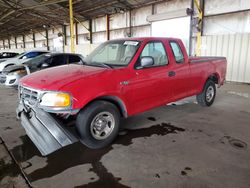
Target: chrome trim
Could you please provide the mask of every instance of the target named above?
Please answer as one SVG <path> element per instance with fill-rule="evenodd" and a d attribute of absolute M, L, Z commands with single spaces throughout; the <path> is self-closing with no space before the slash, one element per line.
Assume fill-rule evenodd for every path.
<path fill-rule="evenodd" d="M 79 112 L 81 110 L 79 109 L 72 109 L 73 99 L 71 93 L 62 91 L 55 91 L 45 90 L 43 91 L 39 90 L 24 86 L 20 85 L 19 86 L 18 90 L 19 94 L 18 95 L 20 100 L 22 100 L 23 104 L 28 107 L 33 108 L 37 107 L 44 110 L 44 111 L 52 113 L 66 113 L 75 114 Z M 54 92 L 68 93 L 71 97 L 71 102 L 70 106 L 63 108 L 65 107 L 49 107 L 40 105 L 41 100 L 44 94 L 49 93 L 50 92 Z M 25 90 L 23 89 L 31 90 L 29 91 L 35 92 L 37 93 L 37 97 L 33 104 L 26 100 L 25 102 L 25 98 L 22 98 L 22 92 Z"/>
<path fill-rule="evenodd" d="M 129 81 L 122 81 L 121 80 L 120 85 L 129 85 Z"/>
<path fill-rule="evenodd" d="M 80 110 L 81 109 L 76 109 L 72 110 L 74 109 L 57 108 L 51 109 L 53 108 L 47 108 L 38 106 L 38 108 L 42 109 L 47 112 L 52 113 L 66 114 L 70 114 L 72 115 L 77 114 Z"/>
<path fill-rule="evenodd" d="M 113 131 L 113 130 L 115 126 L 115 120 L 114 115 L 107 111 L 103 111 L 103 112 L 98 113 L 93 119 L 90 126 L 90 131 L 92 136 L 97 140 L 103 140 L 109 137 Z"/>
<path fill-rule="evenodd" d="M 20 100 L 22 100 L 24 104 L 30 107 L 34 107 L 38 106 L 39 101 L 42 94 L 42 91 L 27 87 L 25 87 L 21 85 L 19 85 L 18 91 L 19 89 L 19 94 Z M 26 94 L 27 96 L 28 94 L 27 98 L 24 96 L 22 96 Z"/>
<path fill-rule="evenodd" d="M 206 98 L 207 102 L 211 102 L 214 97 L 215 93 L 213 86 L 209 86 L 207 89 L 206 94 Z"/>

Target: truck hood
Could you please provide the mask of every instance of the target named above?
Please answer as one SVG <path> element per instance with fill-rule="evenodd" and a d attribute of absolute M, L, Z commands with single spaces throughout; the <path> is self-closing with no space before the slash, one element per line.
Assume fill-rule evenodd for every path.
<path fill-rule="evenodd" d="M 80 79 L 85 79 L 91 76 L 99 74 L 110 69 L 103 68 L 101 67 L 85 66 L 81 65 L 72 64 L 70 65 L 65 65 L 44 70 L 39 71 L 26 76 L 20 80 L 20 85 L 40 90 L 59 90 L 64 86 L 72 82 L 74 82 Z"/>

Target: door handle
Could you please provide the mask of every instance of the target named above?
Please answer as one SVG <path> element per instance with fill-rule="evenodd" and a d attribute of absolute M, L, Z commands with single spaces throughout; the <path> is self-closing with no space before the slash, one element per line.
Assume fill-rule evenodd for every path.
<path fill-rule="evenodd" d="M 169 71 L 168 74 L 169 77 L 171 77 L 175 76 L 176 73 L 173 71 Z"/>

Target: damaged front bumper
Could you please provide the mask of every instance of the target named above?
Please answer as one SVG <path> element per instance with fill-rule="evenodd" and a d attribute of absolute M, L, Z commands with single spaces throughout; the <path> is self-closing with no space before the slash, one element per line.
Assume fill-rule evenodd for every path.
<path fill-rule="evenodd" d="M 64 125 L 53 117 L 52 115 L 45 111 L 36 107 L 34 108 L 28 108 L 21 102 L 18 107 L 16 111 L 17 113 L 17 117 L 21 120 L 21 124 L 29 137 L 36 146 L 43 156 L 45 156 L 61 148 L 74 143 L 78 141 L 77 134 Z"/>

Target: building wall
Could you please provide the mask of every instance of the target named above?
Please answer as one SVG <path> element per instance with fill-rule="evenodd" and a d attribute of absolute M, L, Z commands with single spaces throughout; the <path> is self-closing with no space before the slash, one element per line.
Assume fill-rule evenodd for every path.
<path fill-rule="evenodd" d="M 225 56 L 227 59 L 227 75 L 226 80 L 230 81 L 248 83 L 250 83 L 250 63 L 249 59 L 250 41 L 250 0 L 206 0 L 205 8 L 205 12 L 204 27 L 202 41 L 202 55 L 215 56 Z"/>
<path fill-rule="evenodd" d="M 204 30 L 203 34 L 206 35 L 231 34 L 242 33 L 249 33 L 250 31 L 250 1 L 248 0 L 206 0 L 205 9 Z M 232 13 L 230 15 L 230 12 L 234 12 Z"/>
<path fill-rule="evenodd" d="M 222 56 L 227 57 L 227 73 L 226 80 L 229 81 L 239 82 L 250 83 L 250 62 L 249 64 L 250 55 L 249 50 L 250 52 L 250 33 L 238 33 L 236 34 L 214 35 L 207 36 L 203 36 L 202 39 L 202 45 L 203 43 L 202 51 L 202 55 L 207 56 Z"/>
<path fill-rule="evenodd" d="M 250 11 L 224 15 L 216 15 L 230 12 L 241 11 L 248 9 L 250 9 L 250 0 L 205 0 L 204 25 L 204 35 L 233 34 L 250 32 Z M 114 14 L 110 16 L 110 39 L 132 36 L 151 36 L 151 23 L 147 19 L 149 15 L 156 14 L 169 13 L 173 11 L 176 11 L 190 7 L 190 0 L 173 0 L 132 10 L 131 12 L 120 13 Z M 93 43 L 97 44 L 106 41 L 106 16 L 93 19 L 92 23 L 93 27 Z M 87 28 L 88 28 L 88 21 L 86 21 L 77 25 L 78 37 L 78 44 L 85 44 L 89 43 L 89 36 Z M 41 32 L 35 32 L 36 43 L 36 47 L 40 49 L 46 47 L 45 31 Z M 59 31 L 62 32 L 62 27 L 59 26 L 55 29 L 49 29 L 49 45 L 50 49 L 53 49 L 53 40 Z M 26 48 L 31 50 L 34 46 L 32 43 L 32 35 L 25 36 Z M 66 43 L 70 45 L 70 30 L 69 26 L 66 26 Z M 22 36 L 17 36 L 17 49 L 23 48 Z M 11 37 L 11 49 L 15 50 L 15 42 L 14 37 Z M 4 40 L 6 50 L 9 48 L 8 39 Z M 2 51 L 3 45 L 3 41 L 0 41 L 0 48 Z M 128 26 L 132 26 L 131 30 Z M 131 24 L 130 21 L 130 16 L 131 18 Z"/>
<path fill-rule="evenodd" d="M 202 47 L 202 54 L 209 55 L 225 55 L 228 59 L 228 72 L 232 72 L 231 67 L 242 67 L 241 62 L 247 63 L 246 67 L 248 67 L 247 57 L 244 56 L 245 59 L 239 59 L 235 57 L 241 56 L 241 51 L 232 51 L 235 56 L 234 58 L 229 57 L 231 53 L 220 53 L 218 45 L 222 45 L 223 49 L 226 48 L 224 44 L 217 43 L 217 38 L 219 42 L 222 38 L 226 40 L 228 35 L 230 40 L 230 44 L 247 46 L 244 40 L 238 40 L 240 35 L 244 39 L 250 31 L 250 0 L 205 0 L 205 4 Z M 155 15 L 154 19 L 158 16 L 159 21 L 161 20 L 174 19 L 170 15 L 176 15 L 176 12 L 183 10 L 185 15 L 185 9 L 191 7 L 191 0 L 173 0 L 159 3 L 158 3 L 129 11 L 110 15 L 110 39 L 129 37 L 135 37 L 152 36 L 152 23 L 149 18 Z M 106 15 L 92 20 L 93 40 L 93 44 L 90 44 L 88 26 L 89 28 L 89 22 L 77 23 L 78 43 L 76 46 L 76 52 L 86 56 L 97 46 L 101 43 L 107 40 L 106 25 Z M 22 51 L 34 49 L 34 43 L 32 39 L 32 34 L 25 35 L 25 50 L 24 48 L 22 36 L 11 36 L 10 40 L 6 39 L 2 41 L 0 39 L 0 51 L 15 51 L 22 52 Z M 36 45 L 36 49 L 47 49 L 47 45 L 45 35 L 45 31 L 41 32 L 35 32 Z M 48 46 L 50 50 L 53 50 L 53 39 L 57 36 L 58 32 L 62 32 L 62 26 L 57 26 L 59 27 L 49 29 L 49 42 Z M 66 45 L 64 48 L 65 52 L 70 52 L 70 30 L 69 26 L 66 26 Z M 249 80 L 244 78 L 244 79 L 229 73 L 227 79 L 232 81 L 249 82 Z M 236 43 L 232 43 L 233 38 L 239 42 Z M 3 42 L 5 45 L 5 49 L 3 49 Z M 10 41 L 10 50 L 9 47 L 8 41 Z M 15 44 L 15 37 L 17 42 Z"/>
<path fill-rule="evenodd" d="M 147 21 L 147 17 L 154 13 L 156 14 L 172 10 L 177 10 L 180 6 L 185 8 L 190 5 L 189 0 L 177 0 L 177 1 L 161 3 L 132 10 L 131 12 L 127 11 L 124 13 L 120 13 L 114 14 L 110 16 L 110 39 L 130 37 L 136 37 L 151 36 L 151 23 Z M 81 24 L 77 23 L 78 43 L 76 46 L 76 52 L 86 55 L 97 46 L 101 43 L 107 40 L 106 27 L 106 18 L 104 15 L 103 17 L 99 17 L 92 20 L 93 38 L 93 44 L 90 44 L 89 39 L 89 33 L 87 29 L 89 24 L 87 20 Z M 0 40 L 0 51 L 16 51 L 21 52 L 33 49 L 47 49 L 46 39 L 45 36 L 46 34 L 44 30 L 43 32 L 35 32 L 36 48 L 34 46 L 32 38 L 32 34 L 28 34 L 25 38 L 25 50 L 23 47 L 23 43 L 22 36 L 15 36 L 18 38 L 17 43 L 17 49 L 15 46 L 15 41 L 13 37 L 10 50 L 8 47 L 8 40 L 4 40 L 5 45 L 5 49 L 3 49 L 3 41 Z M 52 33 L 52 29 L 49 29 L 49 46 L 50 50 L 53 50 L 53 38 L 57 37 L 57 33 L 62 30 L 62 26 L 57 26 Z M 66 42 L 65 51 L 70 51 L 70 27 L 66 25 Z M 85 47 L 85 50 L 80 48 Z"/>

